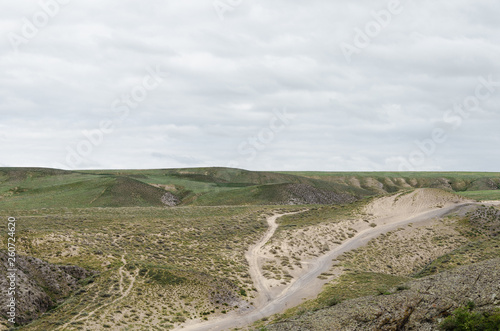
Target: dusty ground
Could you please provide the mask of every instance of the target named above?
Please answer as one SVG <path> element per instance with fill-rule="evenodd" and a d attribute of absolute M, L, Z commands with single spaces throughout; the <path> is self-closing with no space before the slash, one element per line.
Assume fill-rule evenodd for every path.
<path fill-rule="evenodd" d="M 412 192 L 393 195 L 377 199 L 368 205 L 357 217 L 336 222 L 331 222 L 296 230 L 283 232 L 271 240 L 263 249 L 262 258 L 266 286 L 280 292 L 292 282 L 307 272 L 311 264 L 321 256 L 338 247 L 349 239 L 362 232 L 381 226 L 394 224 L 429 211 L 452 207 L 460 203 L 464 203 L 470 201 L 456 195 L 435 189 L 418 189 Z M 452 235 L 447 227 L 434 224 L 432 231 L 421 227 L 414 229 L 409 228 L 390 239 L 396 242 L 406 242 L 410 243 L 415 240 L 425 247 L 425 241 L 421 238 L 428 238 L 429 232 L 438 233 L 442 232 L 444 237 Z M 428 253 L 422 252 L 420 256 L 415 257 L 427 261 L 438 256 L 443 250 L 437 250 Z M 402 260 L 397 264 L 401 266 L 406 265 L 408 261 Z"/>
<path fill-rule="evenodd" d="M 342 258 L 343 265 L 351 269 L 402 276 L 408 276 L 416 272 L 435 259 L 461 246 L 469 240 L 453 228 L 452 224 L 443 223 L 443 220 L 430 220 L 416 225 L 408 225 L 387 233 L 376 238 L 371 241 L 365 246 L 354 251 L 346 253 Z"/>
<path fill-rule="evenodd" d="M 372 202 L 357 214 L 333 221 L 319 217 L 321 223 L 311 226 L 276 230 L 276 221 L 285 211 L 266 217 L 269 227 L 263 238 L 227 243 L 242 248 L 229 250 L 228 260 L 241 262 L 242 277 L 249 270 L 248 291 L 253 286 L 258 293 L 249 291 L 248 302 L 239 301 L 237 311 L 225 314 L 220 311 L 214 312 L 208 322 L 201 323 L 201 317 L 184 325 L 183 330 L 224 330 L 234 327 L 242 327 L 262 318 L 285 310 L 315 296 L 322 291 L 322 286 L 342 273 L 343 268 L 332 268 L 332 259 L 336 261 L 342 256 L 342 264 L 350 263 L 359 268 L 398 275 L 411 273 L 417 265 L 424 263 L 461 243 L 460 234 L 454 232 L 444 223 L 436 220 L 447 213 L 472 202 L 443 191 L 431 189 L 418 189 L 411 192 L 382 197 Z M 192 287 L 190 292 L 175 293 L 174 286 L 162 287 L 144 283 L 145 278 L 138 276 L 136 267 L 131 264 L 130 256 L 112 256 L 105 254 L 95 257 L 99 265 L 116 264 L 118 272 L 107 283 L 91 285 L 88 289 L 95 297 L 79 302 L 75 314 L 61 325 L 93 329 L 105 324 L 115 329 L 126 329 L 133 323 L 139 329 L 177 325 L 185 321 L 181 317 L 195 316 L 195 312 L 210 310 L 211 304 L 202 300 L 186 301 L 186 298 L 201 297 L 202 288 Z M 56 254 L 52 248 L 50 257 L 55 260 L 70 257 L 77 258 L 86 254 L 87 237 L 77 238 L 72 232 L 62 235 L 49 235 L 34 242 L 39 247 L 58 245 L 62 249 Z M 114 237 L 100 233 L 90 237 L 115 246 L 131 247 L 139 238 L 132 234 Z M 161 247 L 168 243 L 172 232 L 162 236 L 151 234 L 154 239 L 148 242 L 164 241 Z M 112 296 L 106 299 L 98 296 L 102 294 L 97 285 L 109 289 Z M 181 237 L 197 229 L 188 229 L 181 223 L 179 232 Z M 168 297 L 171 302 L 182 302 L 171 306 L 162 305 L 163 297 Z M 197 240 L 186 240 L 186 249 L 193 250 L 192 243 Z M 133 260 L 150 260 L 151 256 L 142 256 Z M 235 274 L 221 268 L 220 273 L 228 275 Z M 243 253 L 248 248 L 245 266 Z M 169 318 L 180 312 L 184 316 Z M 147 325 L 138 322 L 148 321 Z M 164 258 L 163 252 L 158 258 Z M 158 246 L 153 251 L 158 252 Z"/>
<path fill-rule="evenodd" d="M 436 325 L 457 308 L 466 305 L 468 301 L 476 302 L 478 311 L 493 311 L 500 303 L 500 289 L 498 285 L 498 280 L 500 276 L 500 258 L 462 267 L 425 278 L 408 282 L 405 286 L 395 290 L 389 295 L 367 296 L 343 302 L 332 307 L 313 312 L 309 312 L 290 320 L 284 321 L 268 326 L 268 330 L 279 331 L 311 330 L 357 330 L 362 331 L 418 330 L 426 331 L 437 330 Z"/>
<path fill-rule="evenodd" d="M 343 254 L 362 247 L 372 240 L 383 235 L 384 239 L 401 242 L 418 240 L 423 254 L 430 234 L 442 232 L 442 236 L 447 243 L 444 249 L 433 250 L 427 255 L 414 257 L 426 261 L 461 243 L 458 235 L 445 227 L 441 228 L 435 220 L 459 207 L 473 202 L 438 189 L 418 189 L 411 192 L 388 196 L 372 201 L 357 218 L 312 226 L 307 228 L 282 232 L 274 238 L 270 239 L 274 230 L 276 218 L 268 219 L 271 229 L 259 244 L 253 248 L 254 265 L 262 266 L 261 272 L 253 272 L 254 282 L 260 290 L 261 297 L 254 302 L 255 309 L 233 313 L 229 316 L 186 328 L 186 330 L 223 330 L 244 325 L 261 318 L 281 311 L 299 303 L 304 299 L 316 296 L 324 284 L 338 275 L 342 270 L 338 268 L 324 276 L 331 267 L 333 261 Z M 396 270 L 394 274 L 408 273 L 413 264 L 408 259 L 399 259 L 397 244 L 393 249 L 394 260 L 391 267 Z M 384 242 L 380 242 L 378 247 L 382 249 L 389 248 Z M 412 253 L 409 245 L 407 255 Z M 375 252 L 374 256 L 385 256 Z M 269 240 L 268 245 L 263 244 Z"/>

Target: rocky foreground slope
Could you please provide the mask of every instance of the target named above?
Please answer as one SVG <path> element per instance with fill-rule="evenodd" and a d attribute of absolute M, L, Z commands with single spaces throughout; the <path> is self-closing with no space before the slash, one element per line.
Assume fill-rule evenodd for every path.
<path fill-rule="evenodd" d="M 391 294 L 365 297 L 343 302 L 332 307 L 313 312 L 306 313 L 293 319 L 268 326 L 268 330 L 282 331 L 289 330 L 436 330 L 439 323 L 456 309 L 473 301 L 476 310 L 481 312 L 494 310 L 500 308 L 500 258 L 458 268 L 452 271 L 445 272 L 418 280 L 412 281 L 391 291 Z"/>
<path fill-rule="evenodd" d="M 335 306 L 315 312 L 307 313 L 295 319 L 268 326 L 269 330 L 283 331 L 288 330 L 436 330 L 438 323 L 448 316 L 456 309 L 473 301 L 478 311 L 493 311 L 500 307 L 500 259 L 493 259 L 487 261 L 463 267 L 457 269 L 410 282 L 405 285 L 392 290 L 392 294 L 366 297 L 343 302 Z"/>
<path fill-rule="evenodd" d="M 16 256 L 17 277 L 16 281 L 17 301 L 17 311 L 16 322 L 19 324 L 25 324 L 37 318 L 44 313 L 58 304 L 81 286 L 79 281 L 84 279 L 93 275 L 93 273 L 77 266 L 67 266 L 50 264 L 37 258 L 24 256 Z M 0 300 L 1 307 L 7 307 L 7 299 L 8 279 L 5 274 L 7 269 L 7 255 L 5 251 L 0 251 L 0 263 L 2 270 L 0 274 L 0 286 L 2 293 Z M 5 318 L 6 309 L 2 309 L 1 316 Z"/>
<path fill-rule="evenodd" d="M 413 224 L 399 228 L 369 242 L 366 246 L 348 253 L 341 258 L 337 269 L 332 269 L 331 273 L 346 271 L 340 279 L 332 282 L 317 299 L 303 304 L 299 308 L 274 317 L 266 330 L 437 330 L 444 319 L 453 315 L 457 307 L 474 306 L 476 312 L 496 312 L 500 307 L 500 275 L 499 242 L 500 210 L 491 205 L 485 205 L 467 200 L 451 193 L 435 189 L 418 189 L 413 191 L 382 197 L 371 202 L 365 209 L 366 214 L 375 219 L 369 221 L 376 228 L 388 222 L 417 215 L 429 208 L 440 210 L 450 207 L 452 211 L 441 218 L 434 218 L 419 224 Z M 356 222 L 350 228 L 356 230 Z"/>

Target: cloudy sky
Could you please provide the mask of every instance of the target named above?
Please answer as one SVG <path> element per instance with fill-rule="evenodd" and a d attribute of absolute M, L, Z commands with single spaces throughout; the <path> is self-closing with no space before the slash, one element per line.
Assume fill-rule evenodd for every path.
<path fill-rule="evenodd" d="M 35 166 L 71 169 L 104 168 L 163 168 L 209 166 L 231 166 L 254 170 L 329 170 L 333 171 L 380 170 L 443 170 L 500 171 L 500 119 L 500 2 L 494 0 L 420 1 L 242 0 L 139 1 L 123 0 L 43 0 L 39 1 L 3 1 L 0 10 L 0 166 Z"/>

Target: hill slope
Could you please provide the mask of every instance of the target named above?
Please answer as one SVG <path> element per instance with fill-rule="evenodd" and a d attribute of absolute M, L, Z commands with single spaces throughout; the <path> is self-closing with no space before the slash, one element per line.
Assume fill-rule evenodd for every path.
<path fill-rule="evenodd" d="M 17 256 L 17 262 L 16 284 L 19 288 L 17 298 L 17 314 L 16 319 L 19 324 L 25 324 L 37 318 L 42 314 L 59 304 L 73 292 L 81 286 L 80 281 L 95 274 L 77 266 L 67 266 L 50 264 L 37 258 L 25 256 Z M 6 273 L 8 264 L 7 261 L 8 256 L 6 251 L 0 251 L 0 264 L 3 267 L 1 272 L 0 283 L 2 289 L 8 288 Z M 0 300 L 3 307 L 7 306 L 7 296 L 3 294 Z M 1 312 L 2 318 L 6 319 L 5 310 Z"/>
<path fill-rule="evenodd" d="M 384 295 L 364 297 L 340 303 L 332 307 L 313 312 L 305 313 L 301 316 L 293 319 L 276 323 L 266 328 L 271 331 L 300 330 L 435 330 L 438 323 L 448 316 L 456 309 L 473 301 L 480 311 L 493 311 L 500 303 L 500 289 L 497 284 L 500 277 L 500 259 L 493 259 L 410 282 L 391 291 Z"/>
<path fill-rule="evenodd" d="M 71 171 L 37 168 L 0 168 L 0 208 L 11 210 L 20 209 L 46 208 L 124 207 L 140 206 L 147 207 L 157 207 L 167 205 L 275 205 L 298 204 L 336 204 L 352 202 L 364 197 L 418 188 L 438 188 L 459 193 L 468 197 L 486 199 L 494 199 L 500 196 L 500 173 L 339 173 L 297 172 L 293 173 L 248 171 L 240 169 L 220 168 L 167 169 L 149 170 L 117 170 Z"/>
<path fill-rule="evenodd" d="M 130 177 L 88 174 L 50 169 L 22 168 L 18 169 L 1 168 L 0 173 L 0 208 L 5 209 L 61 208 L 110 207 L 155 206 L 163 206 L 161 199 L 166 192 L 162 189 L 147 184 Z"/>
<path fill-rule="evenodd" d="M 311 173 L 289 174 L 218 168 L 146 170 L 74 171 L 27 168 L 0 168 L 0 212 L 3 218 L 14 216 L 19 219 L 17 246 L 19 256 L 30 256 L 44 261 L 35 269 L 50 268 L 67 280 L 64 272 L 74 267 L 53 267 L 63 265 L 98 271 L 92 283 L 82 282 L 82 289 L 71 295 L 62 304 L 22 328 L 26 330 L 124 328 L 138 325 L 145 329 L 181 327 L 184 323 L 196 323 L 215 316 L 232 316 L 233 311 L 249 308 L 258 295 L 245 254 L 269 230 L 267 221 L 272 214 L 304 211 L 278 219 L 276 232 L 262 249 L 263 275 L 275 291 L 285 287 L 307 270 L 318 257 L 338 247 L 352 248 L 362 244 L 366 234 L 381 234 L 387 224 L 393 230 L 339 260 L 340 267 L 353 270 L 360 267 L 362 273 L 348 276 L 380 278 L 384 284 L 397 285 L 421 270 L 421 276 L 498 256 L 498 209 L 489 206 L 468 210 L 464 220 L 434 219 L 418 227 L 392 223 L 394 218 L 417 215 L 429 209 L 438 211 L 482 205 L 464 201 L 451 190 L 421 189 L 417 186 L 462 179 L 464 174 L 414 174 L 414 178 L 396 179 L 380 173 L 356 176 L 348 180 Z M 471 174 L 470 183 L 496 179 L 493 174 Z M 29 278 L 35 288 L 47 289 L 47 281 Z M 285 322 L 292 324 L 315 312 L 312 310 Z M 330 270 L 313 279 L 327 280 L 335 275 Z M 181 204 L 183 208 L 165 208 L 165 201 Z M 286 206 L 290 204 L 326 204 L 322 206 Z M 19 264 L 37 278 L 37 270 Z M 401 319 L 387 315 L 392 326 Z M 28 309 L 36 318 L 42 310 Z M 65 291 L 53 303 L 67 296 L 71 290 Z M 72 284 L 61 283 L 61 287 L 73 289 Z M 361 198 L 383 194 L 379 199 Z M 403 190 L 389 196 L 386 191 Z M 5 235 L 0 241 L 6 247 Z M 41 294 L 39 302 L 47 303 Z M 348 205 L 342 203 L 356 201 Z"/>

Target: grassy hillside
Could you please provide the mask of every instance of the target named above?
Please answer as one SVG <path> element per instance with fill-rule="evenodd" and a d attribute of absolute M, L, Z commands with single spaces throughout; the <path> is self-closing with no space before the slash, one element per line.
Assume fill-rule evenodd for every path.
<path fill-rule="evenodd" d="M 130 177 L 88 174 L 48 169 L 8 169 L 2 168 L 0 172 L 0 208 L 8 210 L 63 207 L 72 208 L 99 207 L 156 206 L 162 206 L 161 197 L 165 194 L 165 190 L 146 184 Z"/>
<path fill-rule="evenodd" d="M 293 203 L 331 203 L 351 201 L 356 197 L 374 193 L 369 191 L 342 184 L 331 183 L 299 176 L 265 172 L 254 172 L 236 169 L 218 168 L 189 169 L 85 171 L 79 172 L 25 168 L 20 169 L 4 168 L 0 170 L 0 208 L 13 210 L 18 209 L 49 208 L 64 206 L 70 208 L 103 207 L 163 206 L 161 197 L 168 192 L 176 196 L 183 204 L 208 205 L 253 205 L 288 204 L 291 198 L 297 200 Z"/>
<path fill-rule="evenodd" d="M 341 183 L 364 188 L 368 190 L 394 192 L 400 189 L 409 187 L 416 188 L 438 188 L 460 192 L 483 191 L 500 190 L 500 173 L 462 172 L 280 172 L 280 173 L 307 177 L 330 182 Z"/>
<path fill-rule="evenodd" d="M 500 190 L 481 190 L 477 191 L 473 191 L 457 192 L 459 194 L 465 197 L 476 200 L 480 201 L 489 200 L 500 200 Z"/>
<path fill-rule="evenodd" d="M 295 172 L 291 173 L 275 172 L 258 172 L 226 168 L 202 168 L 180 169 L 71 171 L 35 168 L 0 168 L 0 208 L 8 210 L 63 207 L 74 208 L 99 207 L 152 207 L 163 206 L 162 198 L 167 192 L 182 205 L 259 205 L 312 204 L 334 204 L 350 202 L 368 196 L 425 187 L 439 188 L 457 192 L 467 197 L 482 200 L 491 200 L 500 198 L 500 173 L 429 173 L 425 172 L 405 173 L 372 172 L 364 173 Z"/>
<path fill-rule="evenodd" d="M 500 258 L 462 267 L 425 278 L 404 283 L 387 290 L 382 290 L 367 296 L 341 302 L 333 300 L 325 307 L 309 311 L 301 311 L 300 315 L 295 317 L 281 320 L 260 330 L 279 331 L 308 330 L 308 331 L 323 330 L 445 330 L 497 330 L 500 326 L 500 311 L 496 308 L 498 304 L 496 297 L 498 293 L 497 281 L 500 276 Z M 439 324 L 444 327 L 445 317 L 458 315 L 464 306 L 468 316 L 452 320 L 453 326 L 449 328 L 439 328 Z M 344 285 L 351 285 L 360 280 L 364 285 L 367 279 L 358 275 L 348 280 Z M 367 278 L 372 281 L 377 281 L 377 278 Z M 392 281 L 382 280 L 389 285 Z M 487 328 L 484 322 L 489 323 Z"/>

